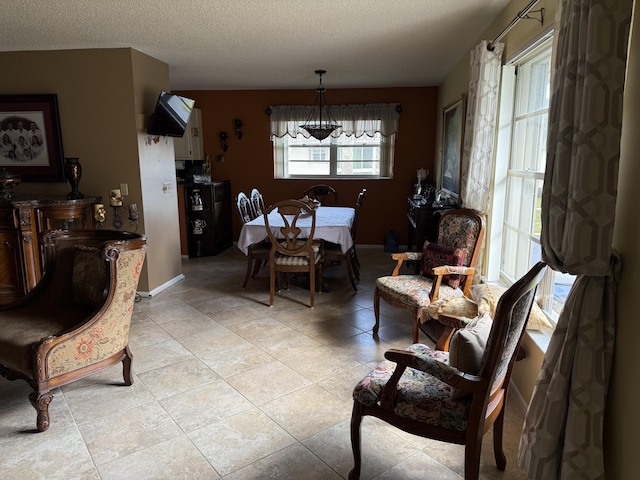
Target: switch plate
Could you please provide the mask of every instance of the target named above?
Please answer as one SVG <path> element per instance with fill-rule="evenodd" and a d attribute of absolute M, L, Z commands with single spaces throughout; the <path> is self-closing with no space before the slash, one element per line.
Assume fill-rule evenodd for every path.
<path fill-rule="evenodd" d="M 171 190 L 171 182 L 164 182 L 162 187 L 163 191 L 165 194 Z"/>
<path fill-rule="evenodd" d="M 120 186 L 121 195 L 123 196 L 127 196 L 129 195 L 128 188 L 128 184 L 124 183 L 121 183 Z"/>

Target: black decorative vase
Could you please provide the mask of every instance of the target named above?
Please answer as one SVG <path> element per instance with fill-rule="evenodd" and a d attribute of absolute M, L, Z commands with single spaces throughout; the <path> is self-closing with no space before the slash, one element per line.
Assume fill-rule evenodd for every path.
<path fill-rule="evenodd" d="M 78 187 L 82 174 L 82 167 L 79 161 L 79 158 L 65 158 L 65 174 L 73 190 L 67 195 L 67 199 L 71 199 L 71 200 L 84 198 L 84 195 L 78 191 Z"/>

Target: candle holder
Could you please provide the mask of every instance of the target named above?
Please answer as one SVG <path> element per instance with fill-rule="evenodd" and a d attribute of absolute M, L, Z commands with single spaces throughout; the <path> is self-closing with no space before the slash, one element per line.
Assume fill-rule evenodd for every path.
<path fill-rule="evenodd" d="M 114 229 L 119 230 L 122 226 L 122 220 L 120 215 L 119 210 L 122 206 L 110 205 L 113 210 L 113 217 L 112 226 L 113 224 Z"/>
<path fill-rule="evenodd" d="M 103 227 L 103 223 L 105 222 L 106 218 L 106 209 L 104 208 L 104 204 L 94 204 L 94 220 L 96 221 L 96 225 L 95 228 L 98 229 L 102 229 Z"/>
<path fill-rule="evenodd" d="M 139 217 L 137 207 L 138 206 L 134 203 L 129 205 L 129 216 L 128 218 L 132 226 L 136 228 L 132 231 L 137 232 L 138 228 L 138 223 Z"/>

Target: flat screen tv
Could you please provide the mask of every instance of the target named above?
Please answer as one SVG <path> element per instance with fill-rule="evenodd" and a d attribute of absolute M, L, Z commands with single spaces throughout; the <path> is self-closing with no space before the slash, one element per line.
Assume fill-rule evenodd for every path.
<path fill-rule="evenodd" d="M 186 127 L 195 104 L 194 100 L 177 95 L 164 92 L 161 92 L 150 120 L 150 122 L 147 133 L 151 135 L 159 135 L 175 137 L 183 137 Z"/>

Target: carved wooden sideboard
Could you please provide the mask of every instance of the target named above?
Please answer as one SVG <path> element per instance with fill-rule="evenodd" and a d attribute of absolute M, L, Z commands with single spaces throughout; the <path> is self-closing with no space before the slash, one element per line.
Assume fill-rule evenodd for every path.
<path fill-rule="evenodd" d="M 18 197 L 11 200 L 0 200 L 0 304 L 6 304 L 24 295 L 34 288 L 42 276 L 43 261 L 38 244 L 38 237 L 44 232 L 55 229 L 94 229 L 93 204 L 100 203 L 101 197 L 90 197 L 78 200 L 68 200 L 64 198 L 36 198 Z"/>

